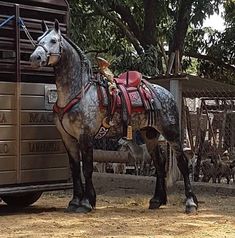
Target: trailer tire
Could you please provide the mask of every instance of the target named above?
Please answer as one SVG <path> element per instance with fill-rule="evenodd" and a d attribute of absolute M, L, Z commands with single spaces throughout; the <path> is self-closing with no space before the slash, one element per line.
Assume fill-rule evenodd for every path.
<path fill-rule="evenodd" d="M 26 207 L 31 205 L 39 199 L 43 192 L 39 191 L 40 192 L 31 192 L 15 194 L 5 195 L 1 196 L 1 198 L 8 206 L 13 207 Z"/>

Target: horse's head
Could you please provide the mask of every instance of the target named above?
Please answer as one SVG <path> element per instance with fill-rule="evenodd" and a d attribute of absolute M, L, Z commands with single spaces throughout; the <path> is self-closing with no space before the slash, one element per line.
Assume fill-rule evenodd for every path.
<path fill-rule="evenodd" d="M 45 66 L 49 65 L 52 66 L 56 65 L 59 61 L 61 56 L 62 50 L 62 37 L 59 25 L 59 23 L 56 19 L 55 21 L 53 30 L 52 28 L 50 31 L 44 21 L 42 21 L 42 29 L 44 33 L 37 40 L 36 48 L 35 49 L 33 53 L 31 54 L 30 59 L 32 67 L 38 67 Z"/>

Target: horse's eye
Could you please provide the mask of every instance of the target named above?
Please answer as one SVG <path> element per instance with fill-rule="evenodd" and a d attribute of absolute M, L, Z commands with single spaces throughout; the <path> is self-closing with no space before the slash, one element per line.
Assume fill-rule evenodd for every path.
<path fill-rule="evenodd" d="M 54 44 L 57 42 L 56 39 L 51 39 L 51 43 Z"/>

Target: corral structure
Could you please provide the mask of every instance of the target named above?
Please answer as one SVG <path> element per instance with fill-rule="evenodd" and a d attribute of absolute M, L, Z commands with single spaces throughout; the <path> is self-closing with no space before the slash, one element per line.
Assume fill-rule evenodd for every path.
<path fill-rule="evenodd" d="M 230 164 L 235 158 L 235 86 L 216 81 L 211 79 L 201 78 L 197 76 L 181 74 L 177 77 L 173 75 L 172 76 L 160 77 L 155 79 L 151 79 L 151 82 L 156 83 L 170 90 L 171 89 L 170 85 L 172 80 L 178 80 L 180 85 L 178 93 L 182 94 L 181 101 L 177 103 L 181 105 L 181 117 L 182 139 L 184 142 L 184 146 L 189 154 L 189 158 L 197 157 L 196 176 L 197 178 L 199 174 L 201 160 L 210 159 L 218 155 L 218 159 L 222 159 L 225 158 Z"/>

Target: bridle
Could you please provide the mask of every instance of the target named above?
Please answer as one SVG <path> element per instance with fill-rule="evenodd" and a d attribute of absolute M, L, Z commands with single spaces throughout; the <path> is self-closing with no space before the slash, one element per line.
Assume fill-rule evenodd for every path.
<path fill-rule="evenodd" d="M 45 63 L 49 66 L 54 66 L 55 64 L 58 63 L 61 57 L 62 52 L 63 50 L 62 39 L 62 35 L 60 35 L 59 42 L 59 51 L 58 53 L 54 52 L 49 52 L 49 51 L 46 46 L 40 43 L 41 40 L 48 34 L 49 34 L 50 31 L 49 30 L 44 33 L 44 34 L 40 39 L 40 41 L 36 42 L 35 48 L 39 47 L 38 46 L 42 47 L 45 52 L 47 57 L 47 62 Z M 54 60 L 55 58 L 53 57 L 56 57 L 56 60 Z M 57 62 L 55 63 L 52 62 Z"/>

